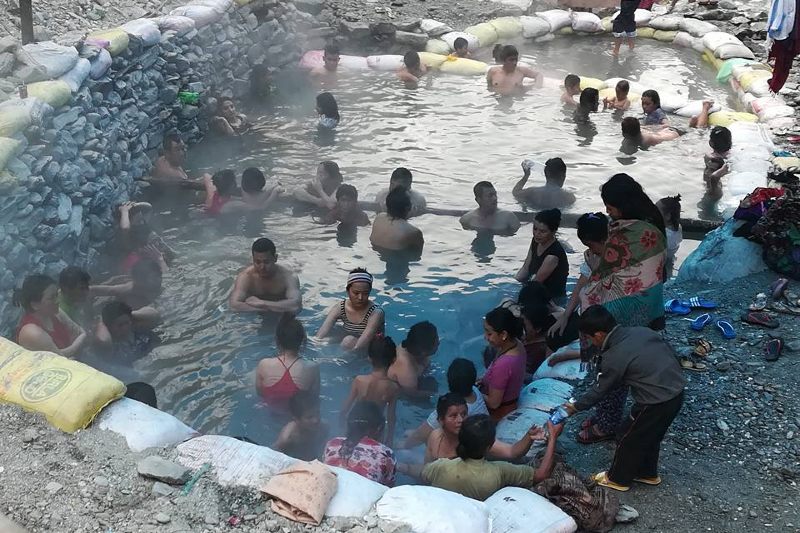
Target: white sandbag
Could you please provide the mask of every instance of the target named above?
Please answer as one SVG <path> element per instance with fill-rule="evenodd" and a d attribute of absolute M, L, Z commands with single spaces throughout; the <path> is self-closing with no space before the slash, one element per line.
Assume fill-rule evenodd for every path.
<path fill-rule="evenodd" d="M 760 78 L 753 81 L 747 91 L 757 97 L 762 97 L 767 96 L 773 94 L 769 86 L 769 78 Z"/>
<path fill-rule="evenodd" d="M 715 52 L 717 48 L 725 44 L 743 44 L 738 38 L 728 33 L 719 31 L 706 33 L 703 37 L 703 42 L 704 46 L 713 52 Z"/>
<path fill-rule="evenodd" d="M 553 9 L 551 10 L 542 11 L 534 13 L 537 16 L 547 21 L 550 26 L 550 33 L 560 30 L 562 28 L 571 26 L 571 19 L 568 11 L 557 9 Z"/>
<path fill-rule="evenodd" d="M 528 393 L 525 389 L 520 395 L 518 403 L 518 407 L 521 409 L 535 409 L 546 413 L 550 413 L 554 409 L 564 403 L 568 399 L 561 396 L 543 393 L 533 392 Z"/>
<path fill-rule="evenodd" d="M 192 5 L 196 5 L 210 7 L 220 14 L 224 14 L 233 4 L 233 0 L 192 0 Z"/>
<path fill-rule="evenodd" d="M 766 126 L 772 130 L 780 130 L 793 128 L 795 125 L 795 119 L 792 117 L 779 117 L 766 121 Z"/>
<path fill-rule="evenodd" d="M 395 71 L 399 69 L 403 66 L 403 55 L 380 55 L 378 56 L 370 56 L 366 57 L 369 68 L 379 71 Z"/>
<path fill-rule="evenodd" d="M 37 43 L 29 43 L 17 49 L 16 54 L 16 59 L 23 64 L 30 66 L 40 66 L 45 69 L 49 78 L 56 78 L 72 69 L 78 61 L 79 55 L 77 48 L 59 45 L 51 41 L 44 41 Z"/>
<path fill-rule="evenodd" d="M 777 105 L 765 109 L 758 113 L 759 119 L 762 122 L 768 122 L 781 117 L 791 117 L 795 114 L 795 109 L 787 105 Z"/>
<path fill-rule="evenodd" d="M 187 17 L 193 20 L 197 29 L 213 23 L 220 19 L 223 15 L 212 7 L 196 5 L 185 5 L 170 11 L 170 15 Z"/>
<path fill-rule="evenodd" d="M 683 17 L 672 15 L 664 15 L 660 16 L 656 16 L 651 18 L 648 25 L 652 28 L 657 30 L 674 31 L 680 29 Z"/>
<path fill-rule="evenodd" d="M 429 39 L 426 43 L 425 52 L 433 54 L 441 55 L 445 56 L 450 54 L 451 50 L 450 46 L 444 41 L 440 39 Z"/>
<path fill-rule="evenodd" d="M 389 488 L 348 470 L 332 466 L 328 466 L 337 476 L 337 490 L 326 509 L 325 516 L 332 517 L 344 517 L 363 518 L 373 507 Z"/>
<path fill-rule="evenodd" d="M 376 508 L 378 517 L 390 521 L 398 522 L 410 526 L 414 533 L 490 533 L 491 525 L 486 505 L 482 502 L 465 497 L 453 492 L 433 487 L 405 485 L 389 489 L 377 503 Z"/>
<path fill-rule="evenodd" d="M 693 37 L 702 37 L 709 33 L 718 31 L 718 28 L 714 24 L 704 21 L 685 17 L 681 19 L 680 30 L 690 33 Z"/>
<path fill-rule="evenodd" d="M 635 20 L 637 27 L 647 26 L 653 18 L 653 12 L 649 10 L 643 9 L 635 9 Z"/>
<path fill-rule="evenodd" d="M 534 42 L 540 43 L 543 42 L 547 42 L 555 40 L 555 35 L 552 33 L 548 33 L 546 34 L 541 36 L 534 39 Z"/>
<path fill-rule="evenodd" d="M 559 508 L 551 503 L 545 498 L 530 490 L 518 487 L 507 487 L 498 491 L 485 501 L 492 524 L 492 533 L 574 533 L 577 529 L 577 525 L 573 519 Z"/>
<path fill-rule="evenodd" d="M 692 47 L 693 42 L 695 38 L 687 32 L 679 31 L 675 36 L 672 43 L 677 46 L 685 47 L 688 48 Z"/>
<path fill-rule="evenodd" d="M 196 431 L 171 415 L 140 402 L 127 398 L 121 398 L 108 406 L 99 414 L 94 423 L 94 427 L 116 433 L 123 436 L 126 440 L 129 448 L 136 453 L 149 448 L 157 448 L 169 446 L 184 442 L 198 435 Z"/>
<path fill-rule="evenodd" d="M 754 60 L 756 55 L 747 47 L 743 44 L 730 43 L 728 44 L 724 44 L 718 47 L 714 52 L 715 57 L 724 60 L 734 58 L 740 58 Z"/>
<path fill-rule="evenodd" d="M 577 32 L 594 33 L 603 31 L 601 20 L 598 16 L 590 12 L 571 12 L 571 26 L 573 30 Z"/>
<path fill-rule="evenodd" d="M 196 27 L 194 19 L 185 16 L 171 15 L 154 18 L 153 21 L 158 25 L 160 32 L 174 31 L 177 36 L 181 36 L 195 29 Z"/>
<path fill-rule="evenodd" d="M 121 27 L 125 32 L 141 40 L 144 46 L 151 46 L 159 43 L 161 38 L 161 33 L 159 29 L 159 25 L 152 19 L 136 19 L 123 24 Z"/>
<path fill-rule="evenodd" d="M 558 380 L 567 380 L 571 381 L 584 379 L 587 374 L 586 370 L 581 371 L 581 363 L 580 359 L 569 360 L 550 366 L 549 362 L 553 357 L 558 356 L 568 351 L 580 350 L 580 342 L 577 340 L 557 350 L 546 359 L 539 367 L 536 371 L 533 376 L 534 381 L 546 378 L 552 378 Z M 563 388 L 558 391 L 563 395 Z"/>
<path fill-rule="evenodd" d="M 537 38 L 550 33 L 551 29 L 550 23 L 546 20 L 538 16 L 523 16 L 519 18 L 522 25 L 522 35 L 526 38 Z"/>
<path fill-rule="evenodd" d="M 101 49 L 98 55 L 93 58 L 90 62 L 90 70 L 89 74 L 90 78 L 96 80 L 103 76 L 111 66 L 113 60 L 107 49 Z"/>
<path fill-rule="evenodd" d="M 339 67 L 348 70 L 355 70 L 362 71 L 369 70 L 369 66 L 367 62 L 367 58 L 362 56 L 340 55 Z"/>
<path fill-rule="evenodd" d="M 554 395 L 562 397 L 566 400 L 571 396 L 574 389 L 573 385 L 556 379 L 545 378 L 545 379 L 536 379 L 526 386 L 526 389 L 536 392 Z"/>
<path fill-rule="evenodd" d="M 451 27 L 444 23 L 431 19 L 423 19 L 420 23 L 420 29 L 430 37 L 438 37 L 447 33 L 454 31 Z"/>
<path fill-rule="evenodd" d="M 780 95 L 771 95 L 766 97 L 754 98 L 750 101 L 750 108 L 754 114 L 759 115 L 767 109 L 771 107 L 782 106 L 787 106 L 786 102 Z"/>
<path fill-rule="evenodd" d="M 664 90 L 658 90 L 659 96 L 660 96 L 661 106 L 664 111 L 668 113 L 673 113 L 689 104 L 688 96 L 670 91 Z"/>
<path fill-rule="evenodd" d="M 698 115 L 702 112 L 703 100 L 694 100 L 688 102 L 686 105 L 674 111 L 675 114 L 683 117 L 690 118 Z M 709 112 L 716 112 L 721 110 L 721 105 L 715 101 Z"/>
<path fill-rule="evenodd" d="M 705 51 L 706 53 L 706 48 L 704 44 L 703 43 L 702 38 L 698 37 L 696 37 L 693 41 L 691 46 L 694 51 L 702 55 Z"/>
<path fill-rule="evenodd" d="M 12 99 L 0 104 L 0 137 L 10 137 L 17 133 L 25 130 L 32 122 L 29 110 L 25 106 L 22 100 L 16 99 Z"/>
<path fill-rule="evenodd" d="M 189 468 L 196 469 L 210 462 L 219 485 L 245 487 L 260 491 L 269 479 L 279 472 L 295 463 L 296 459 L 266 447 L 244 442 L 227 436 L 205 435 L 185 442 L 177 446 L 178 462 Z"/>
<path fill-rule="evenodd" d="M 530 408 L 517 408 L 499 421 L 496 430 L 496 438 L 501 441 L 512 445 L 518 441 L 532 426 L 544 427 L 549 417 L 549 413 L 541 410 Z"/>
<path fill-rule="evenodd" d="M 619 81 L 623 80 L 628 81 L 629 85 L 629 93 L 640 95 L 648 88 L 638 82 L 629 80 L 624 78 L 610 78 L 605 81 L 605 86 L 608 88 L 614 89 Z"/>
<path fill-rule="evenodd" d="M 465 32 L 454 31 L 443 35 L 439 38 L 443 41 L 446 42 L 450 49 L 450 51 L 454 50 L 454 43 L 457 38 L 461 37 L 467 40 L 469 50 L 479 50 L 480 44 L 478 37 Z"/>
<path fill-rule="evenodd" d="M 83 83 L 89 75 L 91 70 L 91 64 L 89 60 L 84 58 L 80 58 L 71 70 L 59 77 L 60 80 L 64 81 L 69 85 L 72 92 L 74 93 L 78 91 Z"/>

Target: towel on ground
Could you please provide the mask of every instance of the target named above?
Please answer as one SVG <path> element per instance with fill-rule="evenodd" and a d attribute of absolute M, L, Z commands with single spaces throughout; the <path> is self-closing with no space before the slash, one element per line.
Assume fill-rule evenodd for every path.
<path fill-rule="evenodd" d="M 319 525 L 323 519 L 326 508 L 337 490 L 336 474 L 321 462 L 315 460 L 311 462 L 299 461 L 272 477 L 261 490 L 273 498 L 271 504 L 272 510 L 280 515 L 297 522 L 308 524 Z"/>

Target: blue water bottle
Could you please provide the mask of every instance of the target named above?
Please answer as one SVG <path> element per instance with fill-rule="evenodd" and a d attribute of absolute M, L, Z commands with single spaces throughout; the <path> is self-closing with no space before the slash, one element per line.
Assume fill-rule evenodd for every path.
<path fill-rule="evenodd" d="M 549 420 L 553 425 L 557 425 L 565 421 L 569 417 L 569 413 L 567 411 L 563 406 L 560 406 L 554 410 L 551 414 Z"/>

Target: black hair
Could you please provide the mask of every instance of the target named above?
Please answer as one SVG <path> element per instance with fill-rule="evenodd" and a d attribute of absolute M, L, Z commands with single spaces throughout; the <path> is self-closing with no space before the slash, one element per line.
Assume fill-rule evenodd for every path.
<path fill-rule="evenodd" d="M 669 226 L 673 230 L 678 231 L 680 226 L 681 204 L 681 195 L 679 194 L 675 196 L 669 196 L 662 198 L 657 202 L 664 206 L 664 210 L 661 215 L 664 216 L 664 220 L 665 226 Z"/>
<path fill-rule="evenodd" d="M 251 253 L 270 253 L 276 256 L 276 248 L 274 242 L 268 238 L 262 237 L 254 241 L 251 248 Z"/>
<path fill-rule="evenodd" d="M 389 369 L 396 359 L 396 345 L 391 337 L 383 335 L 376 335 L 370 342 L 368 348 L 368 356 L 373 368 L 380 370 Z"/>
<path fill-rule="evenodd" d="M 596 88 L 588 87 L 581 91 L 579 99 L 579 106 L 584 110 L 594 112 L 598 110 L 599 104 L 599 92 Z"/>
<path fill-rule="evenodd" d="M 483 459 L 489 449 L 494 444 L 496 436 L 496 424 L 485 414 L 478 414 L 467 417 L 464 421 L 459 432 L 458 438 L 459 442 L 456 451 L 457 455 L 462 459 Z"/>
<path fill-rule="evenodd" d="M 549 304 L 552 298 L 548 290 L 543 283 L 536 281 L 531 281 L 524 284 L 523 285 L 518 294 L 517 303 L 523 307 L 540 303 Z"/>
<path fill-rule="evenodd" d="M 59 287 L 63 289 L 71 289 L 89 285 L 91 278 L 90 274 L 80 267 L 74 266 L 69 266 L 60 271 L 58 282 Z"/>
<path fill-rule="evenodd" d="M 501 50 L 499 55 L 501 60 L 504 61 L 509 58 L 514 57 L 518 57 L 519 53 L 516 47 L 512 45 L 505 45 Z"/>
<path fill-rule="evenodd" d="M 306 390 L 300 390 L 289 399 L 288 406 L 291 416 L 295 419 L 299 419 L 305 414 L 312 410 L 319 409 L 320 405 L 319 395 Z"/>
<path fill-rule="evenodd" d="M 577 236 L 583 242 L 597 242 L 604 243 L 608 237 L 608 219 L 606 215 L 598 212 L 599 213 L 587 213 L 582 215 L 578 219 L 576 224 L 577 228 Z"/>
<path fill-rule="evenodd" d="M 369 434 L 382 428 L 385 423 L 385 419 L 381 408 L 376 403 L 369 401 L 357 401 L 347 416 L 347 435 L 339 450 L 339 456 L 345 460 L 349 460 L 355 448 L 362 439 Z"/>
<path fill-rule="evenodd" d="M 131 270 L 131 277 L 135 285 L 137 281 L 143 281 L 152 277 L 157 277 L 160 281 L 163 275 L 160 267 L 156 261 L 150 258 L 142 258 L 134 264 Z"/>
<path fill-rule="evenodd" d="M 408 68 L 419 68 L 421 61 L 418 53 L 414 51 L 409 51 L 404 54 L 403 59 L 404 65 Z"/>
<path fill-rule="evenodd" d="M 56 281 L 50 277 L 42 274 L 34 274 L 26 277 L 23 282 L 22 287 L 18 290 L 14 291 L 13 300 L 14 305 L 19 306 L 29 312 L 33 311 L 31 305 L 41 301 L 46 290 L 51 286 L 57 286 Z"/>
<path fill-rule="evenodd" d="M 337 163 L 333 161 L 327 160 L 320 163 L 323 167 L 327 175 L 341 182 L 343 179 L 340 169 Z"/>
<path fill-rule="evenodd" d="M 369 274 L 368 270 L 365 268 L 361 267 L 357 267 L 348 272 L 350 273 L 348 274 L 362 273 Z M 348 290 L 350 286 L 350 284 L 349 283 L 347 286 Z"/>
<path fill-rule="evenodd" d="M 623 138 L 631 140 L 641 144 L 642 135 L 641 132 L 641 126 L 639 120 L 635 117 L 625 117 L 621 122 L 621 129 Z"/>
<path fill-rule="evenodd" d="M 339 55 L 340 53 L 340 49 L 338 45 L 334 43 L 328 43 L 324 48 L 324 54 L 327 55 Z"/>
<path fill-rule="evenodd" d="M 398 167 L 392 172 L 391 176 L 390 181 L 396 181 L 407 182 L 410 186 L 413 180 L 413 176 L 411 172 L 408 168 L 404 167 Z"/>
<path fill-rule="evenodd" d="M 283 314 L 277 324 L 275 331 L 275 341 L 278 348 L 294 352 L 298 352 L 306 339 L 306 332 L 301 322 L 296 318 L 289 314 Z"/>
<path fill-rule="evenodd" d="M 321 114 L 326 117 L 333 118 L 338 121 L 340 117 L 338 105 L 333 95 L 329 92 L 322 92 L 316 96 L 316 104 Z"/>
<path fill-rule="evenodd" d="M 397 187 L 391 190 L 386 197 L 386 205 L 387 213 L 391 218 L 398 219 L 407 219 L 411 210 L 412 205 L 410 197 L 408 193 L 405 189 Z"/>
<path fill-rule="evenodd" d="M 630 85 L 628 81 L 626 80 L 621 80 L 616 84 L 615 89 L 618 89 L 623 92 L 627 95 L 630 89 Z"/>
<path fill-rule="evenodd" d="M 461 37 L 459 37 L 454 40 L 454 46 L 453 44 L 454 49 L 458 49 L 468 47 L 468 42 L 465 38 Z"/>
<path fill-rule="evenodd" d="M 179 144 L 183 142 L 181 136 L 176 132 L 170 132 L 165 135 L 162 142 L 162 146 L 165 151 L 170 149 L 172 144 Z"/>
<path fill-rule="evenodd" d="M 661 107 L 660 98 L 659 93 L 655 90 L 650 89 L 644 91 L 641 96 L 642 98 L 646 97 L 651 99 L 657 109 Z"/>
<path fill-rule="evenodd" d="M 559 228 L 561 220 L 561 211 L 556 208 L 539 211 L 535 216 L 535 221 L 542 223 L 552 232 L 557 232 Z"/>
<path fill-rule="evenodd" d="M 540 331 L 548 327 L 551 325 L 550 318 L 551 314 L 548 306 L 544 303 L 536 303 L 538 304 L 527 305 L 522 307 L 521 312 L 522 316 L 527 319 L 534 328 Z"/>
<path fill-rule="evenodd" d="M 604 203 L 618 209 L 621 213 L 621 218 L 646 221 L 655 226 L 665 235 L 665 229 L 664 220 L 659 210 L 645 192 L 639 183 L 627 174 L 620 173 L 613 176 L 601 186 L 601 197 Z"/>
<path fill-rule="evenodd" d="M 476 199 L 482 196 L 484 190 L 495 189 L 492 183 L 488 181 L 480 181 L 474 185 L 473 190 L 474 195 Z"/>
<path fill-rule="evenodd" d="M 504 307 L 497 307 L 486 314 L 485 319 L 486 323 L 494 330 L 498 333 L 505 332 L 513 339 L 518 339 L 522 337 L 524 330 L 522 322 L 508 309 Z"/>
<path fill-rule="evenodd" d="M 723 153 L 729 151 L 732 146 L 732 138 L 730 130 L 723 126 L 714 126 L 711 130 L 709 136 L 709 144 L 716 152 Z"/>
<path fill-rule="evenodd" d="M 500 43 L 496 43 L 498 44 L 495 44 L 492 51 L 492 55 L 493 59 L 497 62 L 499 62 L 502 60 L 500 59 L 502 48 L 503 50 L 504 45 Z"/>
<path fill-rule="evenodd" d="M 235 106 L 235 103 L 232 97 L 223 96 L 218 99 L 217 104 L 217 114 L 221 113 L 223 104 L 226 102 L 229 102 Z"/>
<path fill-rule="evenodd" d="M 449 391 L 465 397 L 470 395 L 473 391 L 473 387 L 477 380 L 477 371 L 474 363 L 468 359 L 462 358 L 456 358 L 450 364 L 447 371 L 447 378 Z"/>
<path fill-rule="evenodd" d="M 424 321 L 412 325 L 408 332 L 406 337 L 400 345 L 415 357 L 430 353 L 434 348 L 438 339 L 438 332 L 436 326 L 428 321 Z"/>
<path fill-rule="evenodd" d="M 436 407 L 437 417 L 440 420 L 445 417 L 449 408 L 453 406 L 468 406 L 464 396 L 453 392 L 448 392 L 438 398 Z"/>
<path fill-rule="evenodd" d="M 348 184 L 341 184 L 337 189 L 335 196 L 337 201 L 344 198 L 349 198 L 355 201 L 359 200 L 358 199 L 358 192 L 356 188 L 352 185 Z"/>
<path fill-rule="evenodd" d="M 233 170 L 225 169 L 216 172 L 212 177 L 212 182 L 216 188 L 219 195 L 224 196 L 228 196 L 232 195 L 236 188 L 236 176 Z"/>
<path fill-rule="evenodd" d="M 582 312 L 579 318 L 578 325 L 579 331 L 584 334 L 591 336 L 598 332 L 610 333 L 618 324 L 611 312 L 601 305 L 592 305 Z"/>
<path fill-rule="evenodd" d="M 566 165 L 561 157 L 554 157 L 556 158 L 551 158 L 546 161 L 544 171 L 546 182 L 554 182 L 561 186 L 563 186 L 566 177 L 567 169 Z"/>
<path fill-rule="evenodd" d="M 565 88 L 573 87 L 580 84 L 580 77 L 577 75 L 573 74 L 569 74 L 565 77 L 564 82 L 564 84 Z"/>
<path fill-rule="evenodd" d="M 111 301 L 103 305 L 101 312 L 102 323 L 108 328 L 110 328 L 114 321 L 123 316 L 132 316 L 132 308 L 127 303 L 120 301 Z"/>
<path fill-rule="evenodd" d="M 263 190 L 266 184 L 266 179 L 263 173 L 260 169 L 254 167 L 250 167 L 245 169 L 242 175 L 241 184 L 242 190 L 249 193 L 254 193 Z"/>

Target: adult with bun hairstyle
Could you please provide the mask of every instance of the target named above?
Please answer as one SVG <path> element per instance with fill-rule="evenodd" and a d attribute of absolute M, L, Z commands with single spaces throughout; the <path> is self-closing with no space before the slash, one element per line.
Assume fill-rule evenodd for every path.
<path fill-rule="evenodd" d="M 493 358 L 480 382 L 480 388 L 492 419 L 498 420 L 516 408 L 525 377 L 527 356 L 525 348 L 521 341 L 524 333 L 522 322 L 508 308 L 498 307 L 486 314 L 484 321 L 484 336 L 494 354 Z"/>
<path fill-rule="evenodd" d="M 384 331 L 385 316 L 383 311 L 370 297 L 373 285 L 373 277 L 366 269 L 357 268 L 350 271 L 347 279 L 346 288 L 347 298 L 343 299 L 329 307 L 326 318 L 316 335 L 319 340 L 330 336 L 336 323 L 341 322 L 341 347 L 348 351 L 362 351 L 366 349 L 373 338 Z"/>
<path fill-rule="evenodd" d="M 562 298 L 566 293 L 566 283 L 569 272 L 569 266 L 564 248 L 555 237 L 561 222 L 561 211 L 555 208 L 542 211 L 536 214 L 533 226 L 533 236 L 525 262 L 516 275 L 516 279 L 521 282 L 536 281 L 542 283 L 552 298 Z"/>

